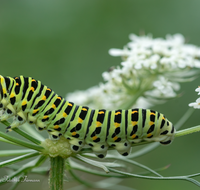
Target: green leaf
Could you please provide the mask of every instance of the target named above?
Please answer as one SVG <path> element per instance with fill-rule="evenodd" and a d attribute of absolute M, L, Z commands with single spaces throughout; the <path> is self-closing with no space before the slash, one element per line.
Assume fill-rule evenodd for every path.
<path fill-rule="evenodd" d="M 36 139 L 32 136 L 31 136 L 27 133 L 26 133 L 21 130 L 17 128 L 15 128 L 12 130 L 16 132 L 27 139 L 35 144 L 40 145 L 41 143 L 42 142 Z"/>
<path fill-rule="evenodd" d="M 79 182 L 79 183 L 84 185 L 84 186 L 92 188 L 93 187 L 92 184 L 89 183 L 84 180 L 83 180 L 72 171 L 71 167 L 67 167 L 66 166 L 67 170 L 74 179 L 75 180 Z"/>
<path fill-rule="evenodd" d="M 47 156 L 42 155 L 40 156 L 34 160 L 31 161 L 21 167 L 21 168 L 9 175 L 0 179 L 0 184 L 8 183 L 6 181 L 6 179 L 11 179 L 20 175 L 23 173 L 29 172 L 30 171 L 34 168 L 40 166 L 47 158 Z"/>
<path fill-rule="evenodd" d="M 22 146 L 32 149 L 36 150 L 40 152 L 41 152 L 45 149 L 43 147 L 31 144 L 27 142 L 16 138 L 6 134 L 2 132 L 0 132 L 0 137 L 2 137 L 21 146 Z"/>
<path fill-rule="evenodd" d="M 179 120 L 175 125 L 176 130 L 177 130 L 182 127 L 180 126 L 184 126 L 183 125 L 190 117 L 194 111 L 194 109 L 193 108 L 189 108 L 186 112 Z"/>
<path fill-rule="evenodd" d="M 85 172 L 96 175 L 104 177 L 112 177 L 123 178 L 127 178 L 127 176 L 117 175 L 119 174 L 115 175 L 117 174 L 107 174 L 104 172 L 100 172 L 102 171 L 97 170 L 87 167 L 82 164 L 77 163 L 79 162 L 75 162 L 70 158 L 68 158 L 69 163 L 71 168 L 77 170 Z"/>
<path fill-rule="evenodd" d="M 34 150 L 28 149 L 23 149 L 19 150 L 1 150 L 0 153 L 0 157 L 13 156 L 18 156 L 33 152 L 36 152 Z"/>
<path fill-rule="evenodd" d="M 5 139 L 1 137 L 0 136 L 0 141 L 3 142 L 15 145 L 17 145 L 17 144 Z"/>
<path fill-rule="evenodd" d="M 45 139 L 43 136 L 38 133 L 39 132 L 34 129 L 36 128 L 34 128 L 27 123 L 24 124 L 19 128 L 22 129 L 28 133 L 29 134 L 31 134 L 31 136 L 39 140 L 40 141 L 44 141 Z"/>
<path fill-rule="evenodd" d="M 76 158 L 84 162 L 97 167 L 101 168 L 107 173 L 109 173 L 109 171 L 107 167 L 100 162 L 89 159 L 82 156 L 78 154 L 74 156 Z"/>
<path fill-rule="evenodd" d="M 116 173 L 132 177 L 147 179 L 160 180 L 185 180 L 191 182 L 196 185 L 200 187 L 200 182 L 197 181 L 193 179 L 188 177 L 189 176 L 179 176 L 165 177 L 161 177 L 147 176 L 135 174 L 133 174 L 126 172 L 121 171 L 111 168 L 109 168 L 109 170 L 115 173 Z"/>
<path fill-rule="evenodd" d="M 40 155 L 39 154 L 39 152 L 33 152 L 35 153 L 31 153 L 21 156 L 11 159 L 1 162 L 0 163 L 0 168 L 4 167 L 11 164 L 24 160 L 32 157 Z"/>

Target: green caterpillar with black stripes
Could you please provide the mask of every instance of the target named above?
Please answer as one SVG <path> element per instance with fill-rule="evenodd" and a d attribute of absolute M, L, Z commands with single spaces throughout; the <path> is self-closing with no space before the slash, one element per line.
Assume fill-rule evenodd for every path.
<path fill-rule="evenodd" d="M 61 136 L 63 136 L 70 141 L 72 151 L 77 152 L 86 144 L 90 146 L 95 154 L 100 158 L 104 158 L 109 147 L 115 148 L 121 155 L 126 156 L 130 153 L 131 145 L 143 141 L 157 141 L 163 144 L 169 144 L 173 140 L 175 132 L 173 124 L 162 114 L 152 110 L 146 109 L 138 109 L 120 110 L 109 111 L 104 109 L 96 110 L 91 109 L 85 106 L 79 106 L 67 101 L 63 98 L 54 93 L 51 89 L 44 85 L 40 82 L 30 77 L 18 76 L 20 77 L 6 77 L 0 76 L 0 99 L 1 121 L 6 120 L 14 116 L 13 121 L 9 127 L 7 127 L 7 131 L 10 131 L 26 122 L 34 124 L 39 131 L 43 130 L 47 130 L 51 138 L 56 140 Z"/>

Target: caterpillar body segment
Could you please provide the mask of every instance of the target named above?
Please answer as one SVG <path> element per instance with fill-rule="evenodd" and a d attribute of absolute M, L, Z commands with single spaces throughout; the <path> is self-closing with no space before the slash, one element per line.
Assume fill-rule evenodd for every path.
<path fill-rule="evenodd" d="M 12 124 L 7 128 L 10 132 L 13 128 L 17 127 L 26 122 L 34 124 L 38 130 L 47 130 L 51 138 L 57 140 L 61 135 L 68 139 L 72 150 L 78 153 L 85 144 L 89 145 L 97 156 L 101 158 L 105 157 L 109 147 L 115 148 L 118 152 L 124 156 L 127 156 L 130 152 L 132 144 L 141 142 L 142 141 L 157 141 L 163 144 L 169 144 L 173 140 L 175 132 L 174 126 L 172 124 L 163 114 L 149 109 L 143 109 L 115 110 L 111 111 L 103 109 L 95 110 L 89 108 L 85 106 L 79 106 L 67 101 L 63 98 L 54 93 L 51 89 L 44 85 L 40 82 L 30 77 L 18 76 L 20 77 L 6 77 L 0 76 L 0 109 L 2 113 L 0 119 L 5 120 L 14 116 Z"/>

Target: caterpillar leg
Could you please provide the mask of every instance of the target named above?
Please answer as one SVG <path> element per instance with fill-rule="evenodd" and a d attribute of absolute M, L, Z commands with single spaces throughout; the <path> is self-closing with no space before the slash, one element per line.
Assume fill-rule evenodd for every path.
<path fill-rule="evenodd" d="M 69 142 L 71 145 L 71 150 L 74 152 L 79 152 L 82 148 L 84 145 L 85 144 L 83 140 L 80 140 L 75 138 L 71 138 L 69 141 Z"/>
<path fill-rule="evenodd" d="M 54 140 L 58 140 L 59 138 L 62 134 L 57 131 L 54 131 L 48 130 L 50 139 Z"/>
<path fill-rule="evenodd" d="M 104 158 L 107 154 L 108 147 L 107 143 L 98 143 L 100 144 L 94 143 L 90 143 L 89 145 L 91 146 L 93 151 L 98 158 Z"/>
<path fill-rule="evenodd" d="M 35 124 L 37 129 L 40 131 L 44 130 L 44 128 L 45 130 L 47 126 L 45 125 L 47 125 L 46 122 L 45 122 L 41 120 L 37 119 L 38 120 L 29 120 L 33 122 L 33 123 L 36 122 L 36 124 Z M 57 133 L 54 134 L 58 136 L 59 136 L 59 132 Z M 30 118 L 30 117 L 29 116 L 29 118 Z M 56 132 L 56 131 L 55 130 L 55 132 Z"/>
<path fill-rule="evenodd" d="M 1 115 L 0 120 L 2 121 L 6 120 L 10 118 L 16 114 L 16 111 L 15 110 L 11 104 L 9 104 L 6 109 L 3 109 Z"/>
<path fill-rule="evenodd" d="M 166 145 L 170 144 L 172 142 L 173 138 L 171 136 L 167 136 L 166 138 L 159 142 L 162 143 L 160 144 Z"/>
<path fill-rule="evenodd" d="M 26 122 L 26 118 L 23 112 L 21 112 L 17 113 L 18 114 L 14 117 L 13 121 L 10 126 L 6 128 L 8 130 L 6 132 L 12 131 L 12 129 L 17 127 L 25 123 Z"/>
<path fill-rule="evenodd" d="M 128 156 L 131 150 L 131 144 L 127 141 L 119 143 L 114 143 L 110 146 L 113 146 L 120 154 L 124 156 Z"/>

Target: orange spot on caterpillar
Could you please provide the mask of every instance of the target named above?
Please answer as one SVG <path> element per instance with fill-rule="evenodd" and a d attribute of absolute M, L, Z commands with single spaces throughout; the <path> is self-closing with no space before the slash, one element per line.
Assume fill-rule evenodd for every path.
<path fill-rule="evenodd" d="M 11 93 L 10 98 L 16 97 L 15 96 L 15 94 L 13 93 Z"/>
<path fill-rule="evenodd" d="M 134 126 L 138 124 L 138 121 L 131 121 L 133 127 Z"/>
<path fill-rule="evenodd" d="M 153 135 L 150 133 L 146 135 L 148 136 L 146 137 L 149 137 Z"/>
<path fill-rule="evenodd" d="M 101 122 L 97 121 L 96 123 L 96 127 L 99 127 L 103 124 Z"/>
<path fill-rule="evenodd" d="M 60 125 L 55 125 L 54 128 L 55 129 L 61 128 L 58 126 Z"/>
<path fill-rule="evenodd" d="M 73 132 L 71 133 L 73 137 L 74 136 L 76 135 L 76 132 Z"/>
<path fill-rule="evenodd" d="M 63 116 L 64 117 L 68 116 L 67 115 L 64 111 Z"/>
<path fill-rule="evenodd" d="M 132 114 L 137 113 L 139 112 L 137 111 L 132 111 Z"/>
<path fill-rule="evenodd" d="M 45 119 L 49 117 L 46 115 L 42 118 Z"/>
<path fill-rule="evenodd" d="M 5 94 L 7 92 L 5 88 L 3 88 L 3 94 Z"/>
<path fill-rule="evenodd" d="M 134 134 L 131 136 L 133 139 L 136 138 L 137 135 L 135 134 Z"/>
<path fill-rule="evenodd" d="M 117 115 L 121 114 L 121 112 L 116 112 L 115 115 Z"/>
<path fill-rule="evenodd" d="M 114 124 L 116 128 L 119 127 L 120 127 L 120 123 L 115 122 Z"/>
<path fill-rule="evenodd" d="M 91 138 L 93 139 L 94 140 L 95 140 L 99 137 L 95 136 Z"/>
<path fill-rule="evenodd" d="M 22 106 L 26 105 L 27 103 L 25 100 L 22 102 Z"/>
<path fill-rule="evenodd" d="M 31 86 L 30 91 L 34 92 L 35 90 L 33 86 L 32 88 Z"/>
<path fill-rule="evenodd" d="M 84 121 L 80 118 L 78 118 L 78 123 L 82 123 Z"/>
<path fill-rule="evenodd" d="M 35 113 L 39 111 L 39 109 L 35 109 L 34 111 L 33 109 L 33 113 Z"/>
<path fill-rule="evenodd" d="M 42 98 L 42 100 L 46 101 L 44 100 L 46 100 L 46 96 L 44 95 Z"/>
<path fill-rule="evenodd" d="M 150 121 L 149 124 L 150 126 L 154 124 L 154 122 Z"/>

